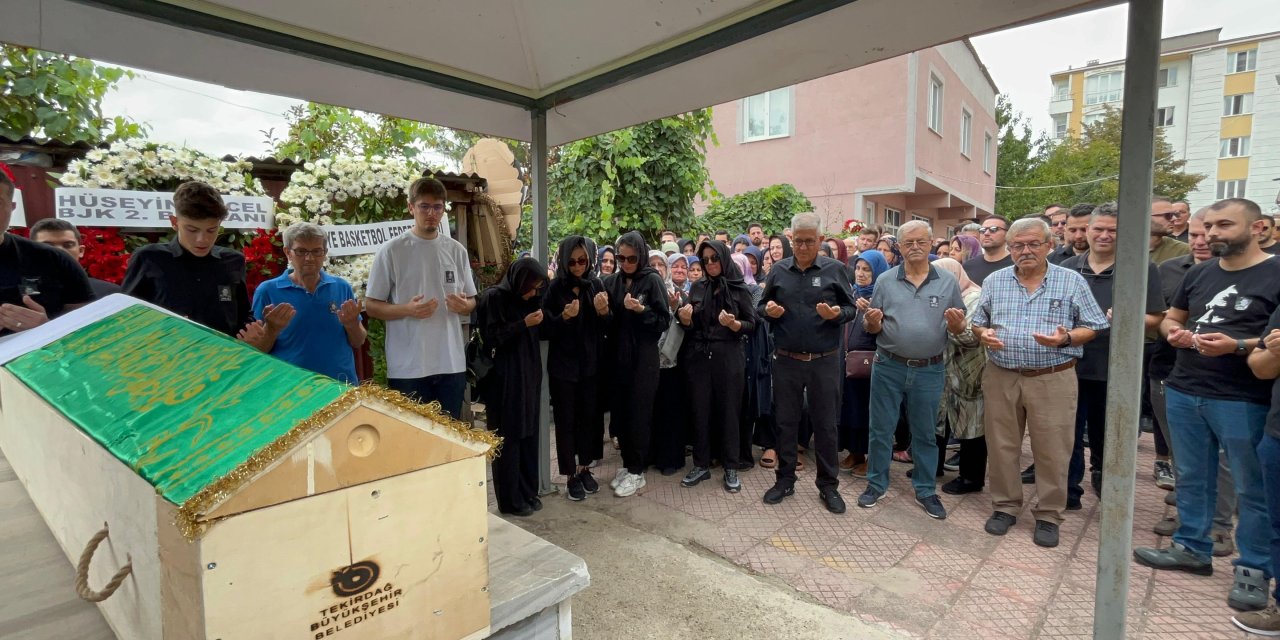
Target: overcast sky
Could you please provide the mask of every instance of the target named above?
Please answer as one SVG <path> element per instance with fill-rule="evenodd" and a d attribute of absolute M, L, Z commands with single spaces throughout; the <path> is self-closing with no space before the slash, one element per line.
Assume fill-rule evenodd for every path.
<path fill-rule="evenodd" d="M 217 155 L 231 153 L 260 156 L 268 151 L 263 131 L 274 128 L 278 136 L 285 130 L 284 112 L 298 101 L 271 95 L 239 91 L 151 72 L 139 72 L 139 78 L 124 81 L 106 100 L 103 108 L 109 115 L 124 114 L 151 125 L 151 138 L 186 145 Z M 973 42 L 1000 90 L 1009 95 L 1015 107 L 1029 117 L 1035 129 L 1046 130 L 1051 122 L 1046 112 L 1050 93 L 1049 73 L 1094 60 L 1114 60 L 1124 57 L 1126 7 L 1122 5 L 978 37 Z M 1162 32 L 1168 37 L 1222 26 L 1224 39 L 1280 30 L 1280 14 L 1275 0 L 1235 0 L 1229 3 L 1198 0 L 1166 0 Z"/>

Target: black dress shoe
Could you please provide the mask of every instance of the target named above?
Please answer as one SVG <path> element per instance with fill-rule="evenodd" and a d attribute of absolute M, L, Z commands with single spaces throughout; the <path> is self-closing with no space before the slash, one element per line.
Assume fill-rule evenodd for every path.
<path fill-rule="evenodd" d="M 1065 510 L 1070 511 L 1078 511 L 1082 509 L 1082 505 L 1080 497 L 1068 497 L 1066 504 Z"/>
<path fill-rule="evenodd" d="M 972 481 L 962 477 L 958 477 L 942 485 L 942 491 L 950 495 L 961 495 L 971 493 L 981 492 L 984 488 L 984 484 Z"/>
<path fill-rule="evenodd" d="M 1000 536 L 1006 535 L 1008 531 L 1016 522 L 1016 517 L 1002 512 L 996 511 L 987 521 L 984 527 L 985 531 L 990 534 Z"/>
<path fill-rule="evenodd" d="M 1059 546 L 1059 526 L 1051 522 L 1041 520 L 1037 520 L 1035 530 L 1033 536 L 1033 542 L 1038 546 L 1050 548 Z"/>
<path fill-rule="evenodd" d="M 1035 465 L 1033 464 L 1022 471 L 1021 476 L 1022 484 L 1035 484 Z"/>
<path fill-rule="evenodd" d="M 1103 475 L 1101 469 L 1091 470 L 1091 483 L 1093 491 L 1097 497 L 1101 498 L 1101 492 L 1103 481 Z"/>
<path fill-rule="evenodd" d="M 845 502 L 837 489 L 825 489 L 819 495 L 829 512 L 836 514 L 843 514 L 846 510 L 846 506 Z"/>
<path fill-rule="evenodd" d="M 526 505 L 524 505 L 517 508 L 508 510 L 501 509 L 499 510 L 502 514 L 520 517 L 526 517 L 530 516 L 535 512 L 532 508 Z"/>
<path fill-rule="evenodd" d="M 765 492 L 763 499 L 764 503 L 774 505 L 781 503 L 787 497 L 794 495 L 794 486 L 790 485 L 784 485 L 776 484 Z"/>
<path fill-rule="evenodd" d="M 530 501 L 530 508 L 534 511 L 538 511 L 542 510 L 543 506 L 542 501 L 537 497 L 533 497 Z"/>

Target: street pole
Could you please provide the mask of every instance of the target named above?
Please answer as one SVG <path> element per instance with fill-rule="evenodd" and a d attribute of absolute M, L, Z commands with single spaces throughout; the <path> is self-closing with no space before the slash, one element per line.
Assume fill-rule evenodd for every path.
<path fill-rule="evenodd" d="M 546 132 L 546 111 L 538 109 L 531 112 L 532 145 L 531 150 L 532 216 L 533 220 L 531 254 L 544 265 L 549 265 L 548 242 L 547 183 L 548 155 Z M 547 495 L 554 491 L 551 482 L 550 453 L 550 439 L 551 413 L 547 377 L 544 372 L 540 394 L 540 408 L 538 416 L 538 478 L 538 495 Z M 540 342 L 543 370 L 546 372 L 547 342 Z"/>
<path fill-rule="evenodd" d="M 1129 0 L 1128 11 L 1127 48 L 1124 83 L 1120 169 L 1118 240 L 1115 272 L 1113 318 L 1110 334 L 1110 352 L 1101 514 L 1094 611 L 1094 639 L 1109 640 L 1125 639 L 1128 581 L 1130 576 L 1136 455 L 1141 399 L 1145 304 L 1148 278 L 1150 217 L 1153 176 L 1154 135 L 1162 10 L 1162 0 Z"/>

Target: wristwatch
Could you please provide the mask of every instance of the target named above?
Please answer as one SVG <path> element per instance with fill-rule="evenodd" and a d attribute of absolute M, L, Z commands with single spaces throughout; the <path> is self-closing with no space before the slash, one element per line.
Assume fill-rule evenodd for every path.
<path fill-rule="evenodd" d="M 1245 340 L 1241 339 L 1237 339 L 1236 344 L 1236 348 L 1234 352 L 1237 355 L 1243 356 L 1248 354 L 1248 349 Z"/>
<path fill-rule="evenodd" d="M 1067 332 L 1064 342 L 1058 345 L 1058 348 L 1066 348 L 1072 346 L 1072 338 L 1071 333 Z"/>

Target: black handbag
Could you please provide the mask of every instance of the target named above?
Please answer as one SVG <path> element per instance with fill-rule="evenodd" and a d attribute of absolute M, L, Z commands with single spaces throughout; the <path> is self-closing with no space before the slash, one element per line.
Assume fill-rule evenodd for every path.
<path fill-rule="evenodd" d="M 474 386 L 490 374 L 494 366 L 494 350 L 485 345 L 479 328 L 473 328 L 465 351 L 466 357 L 468 382 Z"/>

